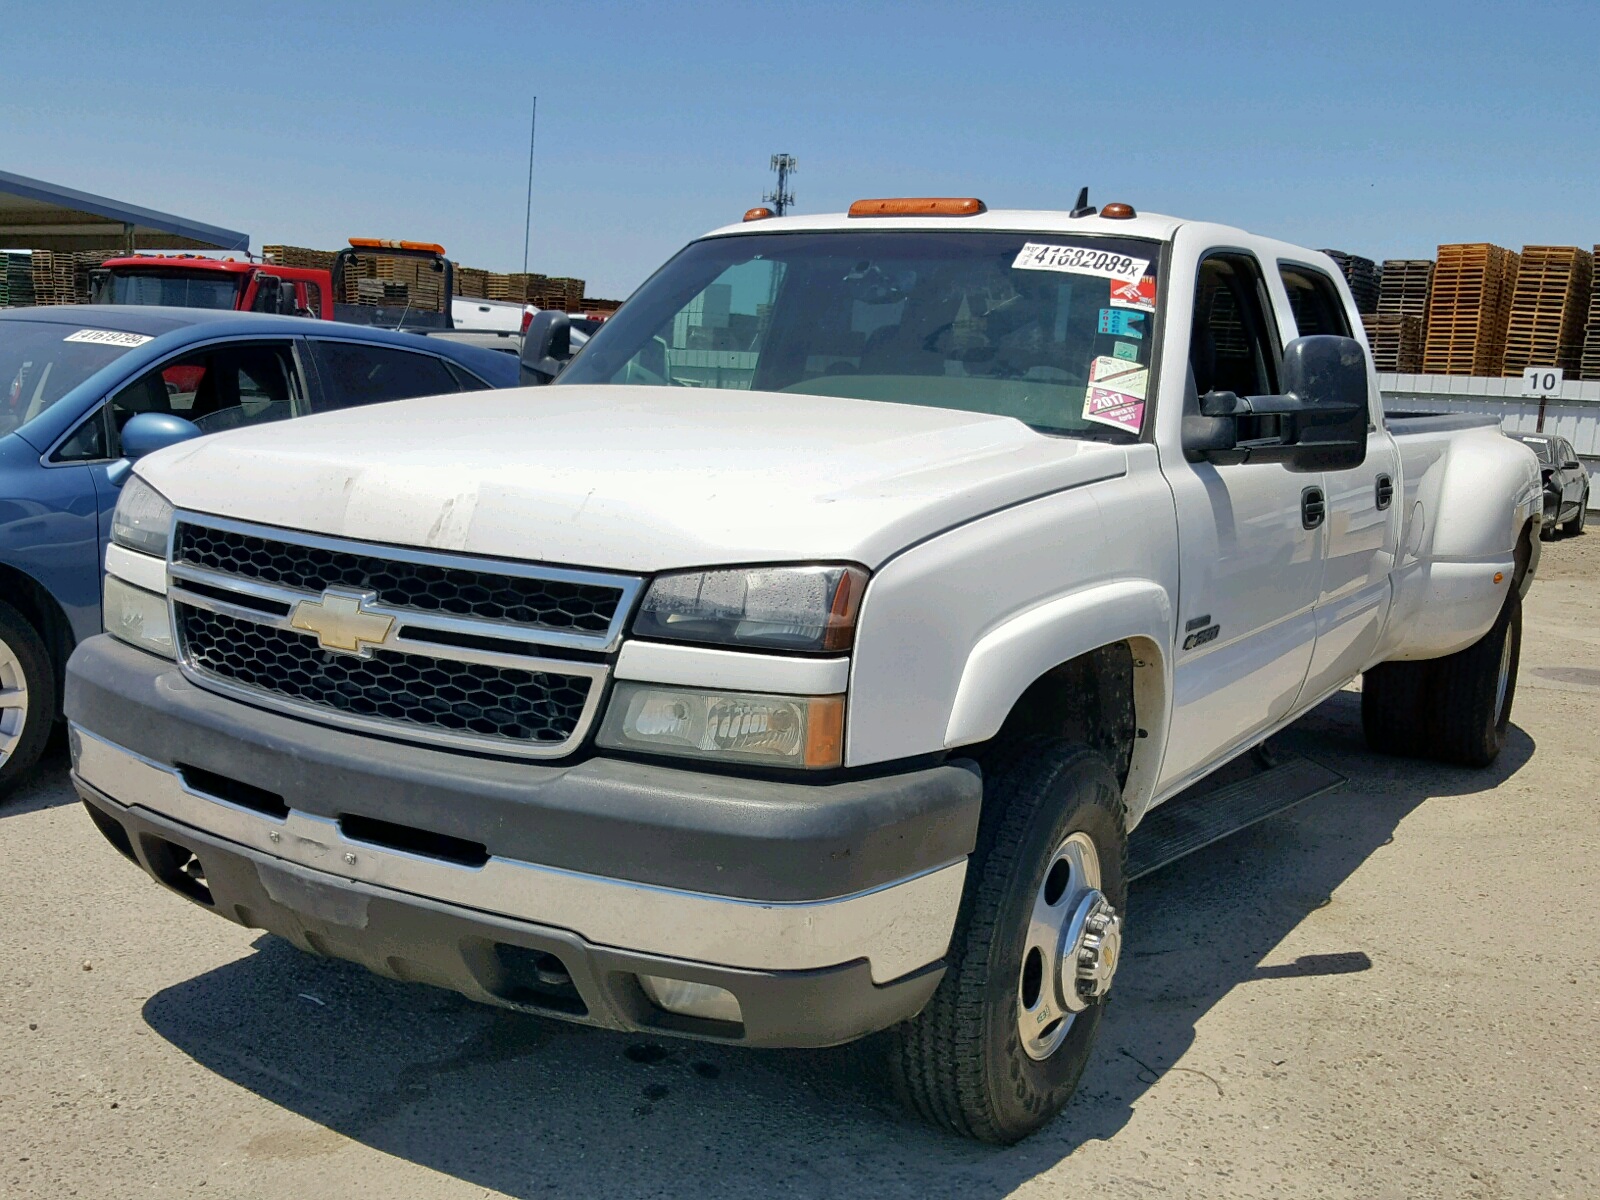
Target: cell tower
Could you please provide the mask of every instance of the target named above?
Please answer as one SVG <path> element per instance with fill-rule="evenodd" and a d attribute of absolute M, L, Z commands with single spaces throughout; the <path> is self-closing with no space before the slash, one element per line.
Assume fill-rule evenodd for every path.
<path fill-rule="evenodd" d="M 762 201 L 772 205 L 776 216 L 783 216 L 795 201 L 795 196 L 789 190 L 789 176 L 797 170 L 798 164 L 794 156 L 786 153 L 772 155 L 769 168 L 777 173 L 777 184 L 774 191 L 763 196 Z"/>

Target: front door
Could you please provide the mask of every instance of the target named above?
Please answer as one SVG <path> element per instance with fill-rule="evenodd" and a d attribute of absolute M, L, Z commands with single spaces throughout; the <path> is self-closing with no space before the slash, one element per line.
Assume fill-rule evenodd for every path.
<path fill-rule="evenodd" d="M 1381 635 L 1391 594 L 1390 578 L 1397 550 L 1399 527 L 1397 450 L 1390 434 L 1385 429 L 1374 375 L 1368 384 L 1374 407 L 1369 416 L 1366 457 L 1355 469 L 1322 472 L 1320 478 L 1327 499 L 1322 570 L 1316 605 L 1316 642 L 1301 704 L 1310 703 L 1354 677 L 1367 665 Z M 1345 301 L 1333 278 L 1318 267 L 1281 261 L 1278 273 L 1289 312 L 1282 314 L 1293 329 L 1293 336 L 1330 335 L 1352 337 Z"/>
<path fill-rule="evenodd" d="M 1321 575 L 1321 528 L 1306 528 L 1301 514 L 1308 490 L 1320 486 L 1320 475 L 1293 473 L 1281 464 L 1191 462 L 1169 444 L 1162 447 L 1162 467 L 1173 490 L 1179 525 L 1180 589 L 1172 719 L 1159 792 L 1168 792 L 1203 773 L 1289 713 L 1304 684 L 1314 641 L 1314 607 Z M 1191 386 L 1185 411 L 1197 413 L 1197 396 L 1211 390 L 1247 395 L 1275 395 L 1282 347 L 1259 258 L 1250 252 L 1230 250 L 1206 255 L 1200 260 L 1191 329 L 1167 332 L 1169 337 L 1188 335 Z"/>

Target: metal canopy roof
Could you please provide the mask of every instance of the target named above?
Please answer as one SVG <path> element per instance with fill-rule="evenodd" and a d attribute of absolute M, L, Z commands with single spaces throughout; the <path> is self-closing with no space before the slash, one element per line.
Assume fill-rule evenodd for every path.
<path fill-rule="evenodd" d="M 248 250 L 250 235 L 6 172 L 0 170 L 0 247 L 59 250 L 114 248 L 148 248 Z"/>

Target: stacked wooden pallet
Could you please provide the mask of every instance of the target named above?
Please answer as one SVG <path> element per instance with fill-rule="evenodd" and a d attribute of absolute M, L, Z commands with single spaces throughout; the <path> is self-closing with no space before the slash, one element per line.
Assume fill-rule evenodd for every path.
<path fill-rule="evenodd" d="M 1430 287 L 1434 266 L 1433 260 L 1404 260 L 1392 259 L 1383 261 L 1377 310 L 1379 315 L 1409 317 L 1426 320 Z"/>
<path fill-rule="evenodd" d="M 1487 376 L 1501 373 L 1512 296 L 1520 258 L 1515 252 L 1487 243 L 1440 245 L 1431 284 L 1423 363 L 1424 373 Z"/>
<path fill-rule="evenodd" d="M 0 306 L 28 306 L 34 303 L 32 285 L 30 253 L 23 251 L 0 251 Z"/>
<path fill-rule="evenodd" d="M 454 271 L 454 288 L 455 294 L 471 298 L 487 298 L 487 284 L 489 272 L 487 270 L 457 266 Z"/>
<path fill-rule="evenodd" d="M 1584 346 L 1580 362 L 1580 375 L 1583 380 L 1600 380 L 1600 273 L 1596 273 L 1592 279 Z M 1595 245 L 1592 256 L 1600 260 L 1600 245 Z"/>
<path fill-rule="evenodd" d="M 1501 371 L 1505 376 L 1521 376 L 1525 368 L 1556 366 L 1576 374 L 1583 349 L 1584 326 L 1592 290 L 1593 254 L 1573 246 L 1524 246 L 1513 292 Z"/>
<path fill-rule="evenodd" d="M 263 257 L 265 261 L 277 265 L 298 268 L 332 271 L 336 257 L 335 252 L 318 250 L 294 246 L 271 245 L 263 247 Z"/>
<path fill-rule="evenodd" d="M 1361 315 L 1376 368 L 1379 372 L 1420 373 L 1423 367 L 1424 323 L 1421 317 L 1379 313 Z"/>
<path fill-rule="evenodd" d="M 1327 249 L 1320 251 L 1331 257 L 1344 275 L 1356 302 L 1358 312 L 1364 314 L 1376 312 L 1379 298 L 1381 270 L 1371 259 L 1349 254 L 1340 250 Z"/>

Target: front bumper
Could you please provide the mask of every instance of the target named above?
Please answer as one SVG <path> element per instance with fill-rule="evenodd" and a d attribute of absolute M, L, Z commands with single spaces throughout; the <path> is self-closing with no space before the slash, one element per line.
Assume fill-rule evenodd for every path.
<path fill-rule="evenodd" d="M 476 999 L 615 1028 L 646 1028 L 765 1045 L 824 1045 L 849 1040 L 915 1014 L 936 987 L 960 898 L 981 792 L 975 771 L 962 765 L 835 785 L 768 783 L 599 759 L 568 768 L 501 762 L 382 741 L 270 714 L 195 688 L 170 664 L 102 637 L 82 645 L 69 664 L 68 703 L 77 790 L 112 843 L 163 883 L 242 925 L 270 930 L 311 951 L 351 959 L 383 974 L 446 986 Z M 651 1005 L 637 981 L 640 974 L 722 987 L 739 1001 L 739 1023 L 686 1017 Z"/>

